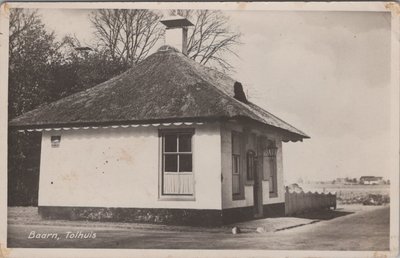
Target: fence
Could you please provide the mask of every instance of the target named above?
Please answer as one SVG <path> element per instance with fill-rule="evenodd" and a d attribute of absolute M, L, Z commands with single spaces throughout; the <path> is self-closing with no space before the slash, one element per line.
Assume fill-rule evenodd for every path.
<path fill-rule="evenodd" d="M 297 192 L 290 193 L 287 187 L 286 189 L 285 198 L 285 214 L 290 215 L 299 214 L 308 211 L 323 209 L 328 209 L 332 208 L 336 209 L 336 194 L 327 193 L 329 194 L 315 192 L 315 193 L 310 192 L 304 193 L 305 192 L 295 193 Z"/>

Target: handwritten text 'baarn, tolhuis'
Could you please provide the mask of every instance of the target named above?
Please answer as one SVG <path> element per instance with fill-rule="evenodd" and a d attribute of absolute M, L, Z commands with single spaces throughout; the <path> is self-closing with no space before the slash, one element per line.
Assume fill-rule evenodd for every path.
<path fill-rule="evenodd" d="M 28 236 L 28 239 L 53 239 L 58 240 L 62 238 L 69 239 L 92 239 L 96 238 L 96 233 L 95 233 L 91 231 L 89 232 L 77 231 L 71 232 L 73 231 L 68 231 L 64 233 L 61 234 L 57 233 L 40 233 L 35 231 L 31 231 Z"/>

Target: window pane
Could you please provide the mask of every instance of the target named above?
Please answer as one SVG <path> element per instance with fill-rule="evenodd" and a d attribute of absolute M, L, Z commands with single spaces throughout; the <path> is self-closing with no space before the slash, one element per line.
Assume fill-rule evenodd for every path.
<path fill-rule="evenodd" d="M 181 134 L 179 137 L 179 152 L 191 152 L 191 141 L 192 135 L 188 134 Z"/>
<path fill-rule="evenodd" d="M 164 166 L 164 171 L 167 172 L 177 172 L 177 156 L 179 155 L 173 154 L 165 154 L 164 157 L 165 161 Z"/>
<path fill-rule="evenodd" d="M 164 174 L 163 181 L 163 193 L 166 194 L 179 194 L 179 174 L 177 173 L 173 173 L 175 174 Z"/>
<path fill-rule="evenodd" d="M 238 156 L 234 155 L 233 157 L 232 155 L 232 160 L 233 164 L 232 165 L 232 169 L 234 174 L 239 174 L 239 170 L 240 162 L 239 157 L 241 156 Z"/>
<path fill-rule="evenodd" d="M 164 137 L 164 147 L 165 152 L 177 152 L 177 135 L 175 134 L 166 134 Z"/>
<path fill-rule="evenodd" d="M 249 180 L 253 180 L 254 168 L 254 157 L 252 153 L 249 153 L 247 156 L 247 179 Z"/>
<path fill-rule="evenodd" d="M 179 157 L 179 171 L 182 172 L 191 172 L 192 170 L 192 154 L 180 154 Z"/>
<path fill-rule="evenodd" d="M 270 160 L 270 193 L 276 193 L 277 188 L 276 184 L 276 172 L 277 174 L 276 167 L 276 159 L 273 157 L 271 157 Z"/>
<path fill-rule="evenodd" d="M 273 177 L 270 177 L 269 182 L 269 192 L 272 193 L 274 192 L 274 188 L 273 179 L 274 181 Z"/>
<path fill-rule="evenodd" d="M 232 190 L 233 194 L 240 194 L 240 179 L 238 175 L 233 175 L 232 180 L 233 184 L 232 186 Z"/>

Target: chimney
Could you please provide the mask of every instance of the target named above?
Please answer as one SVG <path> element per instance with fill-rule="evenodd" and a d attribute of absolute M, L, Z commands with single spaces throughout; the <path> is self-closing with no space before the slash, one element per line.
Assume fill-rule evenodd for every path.
<path fill-rule="evenodd" d="M 184 55 L 187 55 L 187 39 L 188 27 L 193 25 L 189 20 L 183 17 L 179 16 L 171 16 L 161 20 L 161 23 L 165 25 L 166 26 L 165 37 L 165 44 L 173 47 L 179 50 L 181 50 Z"/>
<path fill-rule="evenodd" d="M 235 82 L 234 85 L 234 98 L 242 102 L 247 104 L 248 102 L 248 101 L 244 92 L 242 84 L 239 82 Z"/>

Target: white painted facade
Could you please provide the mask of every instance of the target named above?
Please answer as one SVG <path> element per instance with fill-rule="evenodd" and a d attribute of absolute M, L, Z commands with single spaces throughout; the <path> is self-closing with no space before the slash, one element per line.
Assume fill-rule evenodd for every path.
<path fill-rule="evenodd" d="M 232 197 L 232 159 L 231 155 L 232 145 L 232 139 L 231 135 L 232 131 L 243 132 L 243 126 L 239 124 L 225 124 L 221 127 L 222 163 L 222 171 L 223 175 L 222 190 L 222 209 L 252 206 L 254 205 L 253 192 L 253 185 L 248 182 L 245 183 L 244 188 L 244 199 L 234 200 Z M 252 129 L 250 133 L 254 133 L 258 136 L 261 135 L 266 136 L 269 140 L 274 140 L 278 148 L 276 156 L 277 160 L 277 197 L 270 197 L 269 188 L 269 180 L 263 180 L 262 182 L 263 204 L 283 203 L 285 201 L 284 196 L 283 174 L 282 149 L 282 141 L 278 134 L 259 129 Z"/>
<path fill-rule="evenodd" d="M 58 131 L 43 131 L 39 188 L 39 206 L 101 207 L 147 208 L 223 209 L 253 206 L 253 185 L 247 183 L 244 187 L 244 200 L 233 200 L 232 191 L 232 157 L 231 134 L 232 130 L 242 131 L 243 127 L 238 124 L 207 123 L 202 125 L 157 127 L 117 128 Z M 193 136 L 192 146 L 193 152 L 194 198 L 183 199 L 175 198 L 165 198 L 160 195 L 160 187 L 161 167 L 160 160 L 161 150 L 160 129 L 183 128 L 194 128 L 195 132 Z M 263 204 L 284 203 L 284 195 L 281 139 L 277 133 L 253 129 L 252 132 L 264 136 L 275 141 L 278 148 L 277 155 L 277 197 L 270 197 L 268 180 L 263 180 Z M 51 136 L 61 135 L 60 147 L 52 147 Z"/>
<path fill-rule="evenodd" d="M 220 134 L 219 125 L 215 123 L 185 127 L 196 129 L 193 138 L 193 165 L 195 198 L 190 200 L 167 200 L 159 197 L 159 185 L 160 169 L 159 159 L 160 153 L 160 139 L 158 131 L 164 127 L 156 127 L 118 128 L 58 131 L 43 132 L 39 189 L 39 206 L 107 207 L 154 208 L 221 209 L 221 189 Z M 51 146 L 51 135 L 62 135 L 59 147 L 55 148 Z M 174 128 L 173 126 L 169 126 L 164 129 Z"/>

